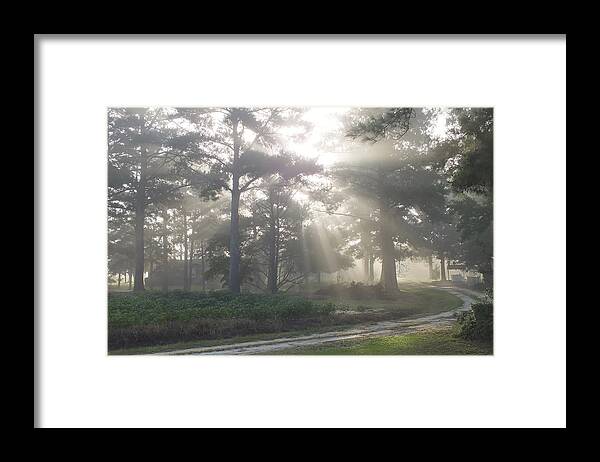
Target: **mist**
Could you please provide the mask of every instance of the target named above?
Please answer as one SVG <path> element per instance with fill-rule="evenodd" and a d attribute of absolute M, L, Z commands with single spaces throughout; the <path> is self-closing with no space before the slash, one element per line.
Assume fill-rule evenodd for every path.
<path fill-rule="evenodd" d="M 152 319 L 178 319 L 182 312 L 172 310 L 183 300 L 191 300 L 192 317 L 223 316 L 200 306 L 224 306 L 234 327 L 207 327 L 207 333 L 198 333 L 197 323 L 183 323 L 177 332 L 166 326 L 163 341 L 181 340 L 181 328 L 192 336 L 227 336 L 300 326 L 363 322 L 369 319 L 398 319 L 413 313 L 439 312 L 461 302 L 436 288 L 491 293 L 493 280 L 492 109 L 478 108 L 371 108 L 221 107 L 191 108 L 152 107 L 148 108 L 110 108 L 108 114 L 108 294 L 138 294 L 138 298 L 110 298 L 111 304 L 132 303 L 131 321 L 143 312 Z M 114 330 L 114 345 L 126 346 L 140 335 Z M 153 303 L 142 294 L 160 296 L 165 310 L 151 315 Z M 116 321 L 125 315 L 118 310 Z"/>
<path fill-rule="evenodd" d="M 116 108 L 109 110 L 109 287 L 118 290 L 133 290 L 181 288 L 187 290 L 227 288 L 235 292 L 297 290 L 311 278 L 335 283 L 380 283 L 395 291 L 398 280 L 426 281 L 450 279 L 447 266 L 453 257 L 461 258 L 451 242 L 441 251 L 439 243 L 448 237 L 431 235 L 432 224 L 451 225 L 443 216 L 448 210 L 452 172 L 440 157 L 440 148 L 456 128 L 457 116 L 448 108 L 307 108 Z M 385 252 L 392 252 L 392 262 L 385 262 L 384 245 L 376 235 L 385 219 L 389 238 Z M 406 190 L 385 184 L 390 173 L 406 184 Z M 306 240 L 303 229 L 316 228 L 317 241 Z M 384 280 L 384 262 L 393 274 Z M 242 256 L 241 244 L 253 249 Z M 243 243 L 240 233 L 252 232 Z M 244 275 L 239 271 L 244 258 L 246 266 Z M 229 246 L 222 242 L 229 230 Z M 393 217 L 382 217 L 392 209 Z M 456 278 L 466 280 L 464 273 Z"/>

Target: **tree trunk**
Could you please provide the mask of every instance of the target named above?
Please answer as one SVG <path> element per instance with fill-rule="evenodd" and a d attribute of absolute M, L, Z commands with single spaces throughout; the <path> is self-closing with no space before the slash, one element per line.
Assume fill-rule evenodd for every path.
<path fill-rule="evenodd" d="M 440 255 L 440 265 L 441 281 L 447 281 L 446 272 L 446 265 L 445 256 L 443 252 Z"/>
<path fill-rule="evenodd" d="M 366 231 L 361 232 L 361 244 L 363 248 L 363 266 L 364 280 L 369 282 L 370 278 L 370 267 L 371 257 L 372 252 L 369 233 Z"/>
<path fill-rule="evenodd" d="M 237 184 L 232 191 L 231 218 L 230 241 L 230 263 L 229 286 L 232 293 L 239 294 L 240 292 L 240 260 L 241 262 L 240 247 L 239 218 L 239 201 L 240 197 L 239 186 L 239 179 L 237 179 Z"/>
<path fill-rule="evenodd" d="M 152 286 L 152 282 L 148 282 L 153 280 L 152 279 L 152 275 L 154 268 L 154 257 L 155 253 L 154 248 L 153 233 L 150 237 L 148 245 L 149 249 L 148 275 L 146 278 L 145 282 L 145 286 L 149 288 L 153 288 Z"/>
<path fill-rule="evenodd" d="M 482 274 L 483 283 L 485 288 L 491 293 L 493 292 L 493 272 L 489 271 L 488 271 L 480 273 Z"/>
<path fill-rule="evenodd" d="M 277 292 L 277 268 L 276 257 L 274 254 L 269 256 L 269 265 L 267 275 L 267 286 L 268 292 L 273 294 Z"/>
<path fill-rule="evenodd" d="M 139 292 L 144 291 L 144 234 L 146 195 L 146 169 L 147 167 L 146 150 L 144 146 L 140 146 L 140 175 L 138 185 L 136 192 L 135 205 L 135 264 L 134 291 Z"/>
<path fill-rule="evenodd" d="M 231 210 L 230 239 L 230 257 L 229 280 L 229 288 L 232 293 L 239 294 L 241 289 L 240 268 L 241 259 L 240 242 L 239 217 L 240 194 L 239 183 L 240 181 L 238 169 L 239 160 L 240 142 L 238 131 L 238 121 L 234 118 L 232 127 L 233 131 L 234 152 L 232 169 Z"/>
<path fill-rule="evenodd" d="M 278 240 L 275 217 L 273 215 L 274 212 L 272 207 L 271 212 L 269 244 L 269 262 L 267 274 L 267 286 L 268 292 L 274 294 L 277 292 L 278 266 L 278 246 L 277 244 Z"/>
<path fill-rule="evenodd" d="M 183 215 L 183 246 L 184 250 L 183 259 L 183 291 L 190 291 L 189 282 L 189 274 L 188 267 L 189 263 L 188 258 L 188 247 L 187 224 L 187 216 L 184 210 Z"/>
<path fill-rule="evenodd" d="M 144 282 L 143 280 L 144 272 L 144 201 L 143 192 L 138 192 L 136 200 L 135 233 L 135 276 L 134 291 L 138 292 L 140 291 L 144 291 Z"/>
<path fill-rule="evenodd" d="M 363 267 L 363 278 L 366 282 L 368 280 L 369 268 L 369 252 L 367 240 L 367 235 L 364 230 L 360 232 L 361 245 L 363 253 L 362 263 Z"/>
<path fill-rule="evenodd" d="M 201 257 L 201 276 L 202 292 L 206 291 L 206 287 L 205 270 L 206 272 L 205 265 L 205 258 L 204 243 L 201 239 L 200 243 Z"/>
<path fill-rule="evenodd" d="M 168 249 L 168 226 L 167 228 L 168 220 L 168 213 L 166 209 L 162 213 L 163 221 L 163 233 L 162 238 L 163 250 L 162 248 L 163 254 L 162 289 L 164 292 L 168 292 L 168 274 L 169 270 Z"/>
<path fill-rule="evenodd" d="M 121 284 L 121 272 L 118 272 L 118 274 L 117 287 L 120 288 Z"/>
<path fill-rule="evenodd" d="M 321 285 L 321 272 L 319 271 L 315 274 L 317 274 L 317 283 L 320 288 Z"/>
<path fill-rule="evenodd" d="M 128 276 L 129 290 L 133 289 L 132 288 L 132 276 L 131 272 L 128 271 Z"/>
<path fill-rule="evenodd" d="M 391 227 L 391 211 L 387 207 L 383 206 L 381 212 L 381 223 L 380 227 L 382 254 L 382 277 L 383 287 L 388 291 L 394 291 L 398 290 L 397 275 L 396 277 L 395 250 Z"/>
<path fill-rule="evenodd" d="M 190 244 L 189 242 L 190 248 L 189 256 L 188 273 L 188 278 L 189 290 L 191 290 L 193 281 L 193 259 L 194 249 L 193 230 L 193 226 L 192 228 L 192 234 L 190 237 Z"/>
<path fill-rule="evenodd" d="M 429 276 L 430 280 L 434 280 L 433 263 L 433 259 L 431 253 L 428 257 Z"/>
<path fill-rule="evenodd" d="M 375 259 L 372 254 L 369 259 L 369 282 L 373 283 L 375 278 L 374 271 L 374 265 Z"/>

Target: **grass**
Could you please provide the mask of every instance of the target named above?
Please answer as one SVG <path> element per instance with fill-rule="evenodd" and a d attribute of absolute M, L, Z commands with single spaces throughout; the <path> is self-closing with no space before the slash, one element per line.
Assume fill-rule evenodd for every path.
<path fill-rule="evenodd" d="M 462 303 L 461 299 L 446 291 L 422 286 L 415 284 L 404 286 L 397 299 L 391 300 L 372 299 L 368 300 L 357 300 L 344 297 L 338 298 L 328 298 L 326 302 L 332 302 L 347 309 L 362 312 L 377 311 L 398 317 L 403 317 L 422 314 L 433 314 L 460 307 Z"/>
<path fill-rule="evenodd" d="M 234 295 L 228 292 L 201 293 L 197 292 L 178 292 L 174 291 L 167 294 L 160 292 L 130 293 L 108 293 L 108 346 L 110 350 L 204 339 L 215 339 L 291 330 L 299 328 L 331 324 L 336 307 L 331 303 L 318 303 L 299 296 L 251 294 Z"/>
<path fill-rule="evenodd" d="M 386 336 L 357 340 L 346 340 L 319 346 L 280 350 L 268 354 L 287 355 L 489 355 L 493 354 L 493 347 L 491 343 L 466 340 L 455 337 L 452 328 L 447 328 L 394 336 Z"/>
<path fill-rule="evenodd" d="M 232 337 L 227 339 L 209 340 L 194 340 L 190 341 L 173 343 L 164 345 L 156 345 L 119 349 L 109 351 L 109 355 L 130 355 L 151 354 L 183 349 L 205 347 L 230 344 L 230 343 L 247 342 L 262 340 L 267 340 L 272 338 L 274 334 L 258 334 L 256 335 L 242 336 Z"/>
<path fill-rule="evenodd" d="M 423 314 L 431 314 L 453 309 L 463 304 L 459 298 L 443 290 L 412 284 L 404 286 L 395 300 L 356 300 L 346 297 L 321 297 L 281 294 L 276 295 L 250 294 L 235 295 L 223 291 L 206 293 L 173 291 L 167 294 L 151 291 L 140 294 L 132 293 L 108 293 L 108 311 L 109 351 L 113 354 L 142 354 L 184 348 L 275 338 L 279 336 L 300 335 L 351 326 L 355 324 L 403 318 Z"/>
<path fill-rule="evenodd" d="M 266 333 L 251 335 L 243 335 L 220 339 L 202 340 L 194 340 L 182 342 L 137 347 L 121 349 L 117 349 L 109 351 L 109 355 L 128 355 L 151 354 L 183 349 L 206 347 L 265 340 L 271 340 L 279 338 L 283 336 L 288 337 L 296 337 L 329 331 L 332 329 L 329 325 L 321 327 L 290 331 L 271 333 Z M 341 329 L 353 327 L 351 325 L 345 325 L 341 326 L 337 325 L 335 329 Z"/>

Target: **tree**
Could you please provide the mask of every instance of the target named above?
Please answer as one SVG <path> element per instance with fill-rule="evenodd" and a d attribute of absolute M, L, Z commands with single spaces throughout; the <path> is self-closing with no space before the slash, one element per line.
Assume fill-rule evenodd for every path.
<path fill-rule="evenodd" d="M 474 269 L 482 274 L 485 286 L 491 289 L 493 284 L 493 208 L 488 196 L 479 196 L 459 195 L 452 203 L 451 207 L 457 219 L 457 229 L 460 234 L 460 244 L 458 248 L 458 255 L 468 268 Z"/>
<path fill-rule="evenodd" d="M 231 227 L 228 221 L 222 220 L 219 225 L 214 234 L 207 242 L 207 252 L 209 264 L 209 268 L 205 274 L 207 278 L 219 278 L 221 282 L 222 287 L 228 287 L 230 279 L 230 235 Z M 251 218 L 242 215 L 239 220 L 240 242 L 240 283 L 252 283 L 254 279 L 254 267 L 256 256 L 256 250 L 252 236 L 254 230 L 252 224 Z"/>
<path fill-rule="evenodd" d="M 308 207 L 302 205 L 294 199 L 295 194 L 303 187 L 307 186 L 306 177 L 318 173 L 322 169 L 312 160 L 307 160 L 288 154 L 278 156 L 279 165 L 277 173 L 263 179 L 261 186 L 257 193 L 263 196 L 254 202 L 251 209 L 259 247 L 266 259 L 266 290 L 271 293 L 276 293 L 281 287 L 295 284 L 303 279 L 301 259 L 302 249 L 301 244 L 303 223 L 308 217 Z"/>
<path fill-rule="evenodd" d="M 430 216 L 428 220 L 423 221 L 420 226 L 420 231 L 427 250 L 428 257 L 437 257 L 440 261 L 440 278 L 443 282 L 447 280 L 447 271 L 446 273 L 447 262 L 449 258 L 455 258 L 459 255 L 460 237 L 453 219 L 451 208 L 444 207 L 443 212 L 434 216 Z M 434 267 L 430 259 L 430 274 Z"/>
<path fill-rule="evenodd" d="M 229 289 L 235 293 L 240 293 L 241 281 L 241 259 L 240 204 L 242 194 L 256 187 L 259 180 L 275 173 L 286 167 L 286 156 L 273 156 L 282 150 L 281 136 L 278 132 L 282 127 L 306 126 L 300 119 L 302 111 L 288 108 L 216 108 L 200 109 L 178 108 L 178 116 L 193 128 L 189 130 L 190 136 L 186 140 L 188 148 L 199 153 L 202 160 L 211 165 L 212 170 L 221 174 L 223 178 L 222 186 L 231 193 L 229 244 Z M 209 126 L 206 121 L 206 114 L 211 114 Z M 212 130 L 206 130 L 208 125 Z"/>
<path fill-rule="evenodd" d="M 121 285 L 122 276 L 126 275 L 131 269 L 134 263 L 134 259 L 132 241 L 133 233 L 125 233 L 121 235 L 118 235 L 119 231 L 109 231 L 109 257 L 108 264 L 109 274 L 115 275 L 117 278 L 117 285 L 120 289 Z"/>
<path fill-rule="evenodd" d="M 152 207 L 147 213 L 147 217 L 144 234 L 145 246 L 144 257 L 145 255 L 145 267 L 148 273 L 148 278 L 152 278 L 154 272 L 157 266 L 162 259 L 162 248 L 160 240 L 162 235 L 162 225 L 160 222 L 159 211 L 156 207 Z"/>
<path fill-rule="evenodd" d="M 257 259 L 257 271 L 264 276 L 266 282 L 265 287 L 261 287 L 262 278 L 255 281 L 255 286 L 272 293 L 276 293 L 284 284 L 292 284 L 302 277 L 296 274 L 298 268 L 295 264 L 298 250 L 297 242 L 301 237 L 302 224 L 307 215 L 307 209 L 292 199 L 296 189 L 291 185 L 275 179 L 273 181 L 267 182 L 260 191 L 264 194 L 264 198 L 259 199 L 252 203 L 251 208 L 255 232 L 256 246 L 262 258 Z"/>
<path fill-rule="evenodd" d="M 451 210 L 457 219 L 457 228 L 461 236 L 460 254 L 467 267 L 481 272 L 487 287 L 491 289 L 493 278 L 493 114 L 493 108 L 473 108 L 471 109 L 455 109 L 451 111 L 451 129 L 448 138 L 437 144 L 433 151 L 440 164 L 448 176 L 450 183 L 455 194 L 451 202 Z"/>
<path fill-rule="evenodd" d="M 382 283 L 386 290 L 393 292 L 398 289 L 396 269 L 396 261 L 406 249 L 396 247 L 395 241 L 405 242 L 414 232 L 412 224 L 422 215 L 426 215 L 428 210 L 439 206 L 443 199 L 443 183 L 440 177 L 431 167 L 429 158 L 420 149 L 427 120 L 424 114 L 417 114 L 415 110 L 408 108 L 397 108 L 386 110 L 380 114 L 374 114 L 372 109 L 365 113 L 360 110 L 349 118 L 347 136 L 361 141 L 352 148 L 362 155 L 357 159 L 335 167 L 334 172 L 340 186 L 354 196 L 358 197 L 374 211 L 372 220 L 377 226 L 376 234 L 378 238 L 380 255 L 382 262 Z"/>
<path fill-rule="evenodd" d="M 135 266 L 134 291 L 144 291 L 145 249 L 146 240 L 144 234 L 149 206 L 155 206 L 155 213 L 161 208 L 161 203 L 168 203 L 179 197 L 184 189 L 194 187 L 202 197 L 214 197 L 220 188 L 219 179 L 211 172 L 194 170 L 189 163 L 198 158 L 198 153 L 181 150 L 180 142 L 181 130 L 173 122 L 173 110 L 164 108 L 113 108 L 108 110 L 108 160 L 109 208 L 125 210 L 133 215 L 135 234 Z"/>
<path fill-rule="evenodd" d="M 307 215 L 306 207 L 293 200 L 291 192 L 278 185 L 269 185 L 266 189 L 266 198 L 257 201 L 252 205 L 253 215 L 253 223 L 255 230 L 255 247 L 257 251 L 257 257 L 255 263 L 256 270 L 260 277 L 256 278 L 253 285 L 269 293 L 277 293 L 284 285 L 291 285 L 302 279 L 303 275 L 300 271 L 301 267 L 297 264 L 300 257 L 301 248 L 298 244 L 301 239 L 302 225 Z"/>
<path fill-rule="evenodd" d="M 126 277 L 131 271 L 135 263 L 134 242 L 135 236 L 131 216 L 126 210 L 118 208 L 110 208 L 108 215 L 108 268 L 109 274 L 116 276 L 118 287 L 121 287 L 122 276 Z"/>
<path fill-rule="evenodd" d="M 132 108 L 113 108 L 108 110 L 108 164 L 109 208 L 118 208 L 129 211 L 134 217 L 135 243 L 135 262 L 134 291 L 144 291 L 144 231 L 147 206 L 169 195 L 172 189 L 172 182 L 175 178 L 174 173 L 175 162 L 173 157 L 174 151 L 166 147 L 166 142 L 172 133 L 165 124 L 165 109 Z"/>
<path fill-rule="evenodd" d="M 399 140 L 408 132 L 411 127 L 411 119 L 417 118 L 417 113 L 415 109 L 411 108 L 372 108 L 370 109 L 361 109 L 353 112 L 350 116 L 352 118 L 351 123 L 347 130 L 347 136 L 366 142 L 374 143 L 385 138 Z"/>
<path fill-rule="evenodd" d="M 374 281 L 374 267 L 376 242 L 375 237 L 376 229 L 372 220 L 360 219 L 356 222 L 360 239 L 360 244 L 356 256 L 363 259 L 363 272 L 368 283 Z"/>
<path fill-rule="evenodd" d="M 490 196 L 493 188 L 493 108 L 471 108 L 469 109 L 455 109 L 452 113 L 455 126 L 452 131 L 453 137 L 444 146 L 447 150 L 448 159 L 452 165 L 449 170 L 451 174 L 451 182 L 455 191 L 463 193 L 476 193 Z"/>
<path fill-rule="evenodd" d="M 318 221 L 314 221 L 304 228 L 302 245 L 304 258 L 303 262 L 304 266 L 304 272 L 309 273 L 316 274 L 318 283 L 321 284 L 321 273 L 332 273 L 349 268 L 353 266 L 353 259 L 347 247 L 347 235 L 341 227 L 337 223 L 326 220 L 320 217 Z"/>

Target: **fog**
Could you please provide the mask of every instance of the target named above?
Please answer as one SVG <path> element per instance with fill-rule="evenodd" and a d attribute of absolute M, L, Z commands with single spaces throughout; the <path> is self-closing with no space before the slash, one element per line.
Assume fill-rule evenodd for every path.
<path fill-rule="evenodd" d="M 296 108 L 286 107 L 228 108 L 158 108 L 111 108 L 108 112 L 108 286 L 111 291 L 215 291 L 312 294 L 323 286 L 378 285 L 392 294 L 408 282 L 433 283 L 451 281 L 479 284 L 491 281 L 491 170 L 472 172 L 465 148 L 473 137 L 472 124 L 491 124 L 491 111 L 462 108 Z M 474 219 L 487 224 L 474 231 L 468 227 Z M 478 175 L 476 184 L 462 184 Z"/>

